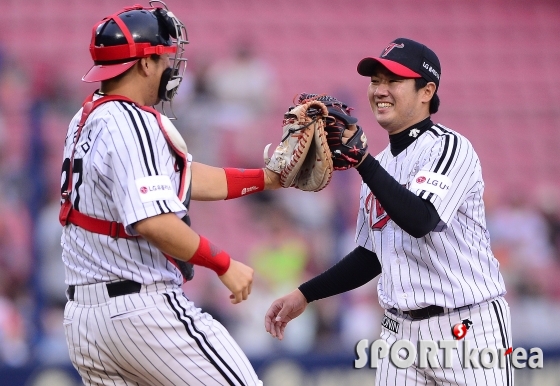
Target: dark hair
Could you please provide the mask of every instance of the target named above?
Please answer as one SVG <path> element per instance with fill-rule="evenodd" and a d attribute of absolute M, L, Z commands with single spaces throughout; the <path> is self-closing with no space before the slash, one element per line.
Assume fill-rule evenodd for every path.
<path fill-rule="evenodd" d="M 436 91 L 430 101 L 429 108 L 429 114 L 433 114 L 437 113 L 438 109 L 439 109 L 440 101 L 439 97 Z M 416 91 L 417 91 L 423 88 L 427 85 L 428 81 L 426 79 L 422 78 L 415 78 L 415 87 Z"/>

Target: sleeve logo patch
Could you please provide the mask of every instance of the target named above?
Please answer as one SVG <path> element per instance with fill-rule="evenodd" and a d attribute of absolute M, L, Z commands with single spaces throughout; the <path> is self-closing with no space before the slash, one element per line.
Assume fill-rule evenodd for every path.
<path fill-rule="evenodd" d="M 426 191 L 434 194 L 438 196 L 442 199 L 447 195 L 452 184 L 452 181 L 449 177 L 439 174 L 423 170 L 421 170 L 416 174 L 410 187 L 410 190 L 414 193 L 418 195 L 421 191 Z"/>
<path fill-rule="evenodd" d="M 143 203 L 159 200 L 163 200 L 172 199 L 175 195 L 175 191 L 173 187 L 169 176 L 161 175 L 156 176 L 145 177 L 134 180 L 139 193 L 140 199 Z"/>

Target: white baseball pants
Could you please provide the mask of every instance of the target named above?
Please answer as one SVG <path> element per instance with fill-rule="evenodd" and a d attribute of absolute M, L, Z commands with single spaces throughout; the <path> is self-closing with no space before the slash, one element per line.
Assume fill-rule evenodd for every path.
<path fill-rule="evenodd" d="M 71 359 L 86 385 L 159 385 L 163 386 L 176 385 L 262 385 L 246 356 L 224 327 L 209 315 L 203 312 L 184 296 L 181 288 L 156 284 L 142 287 L 140 293 L 109 298 L 105 283 L 75 287 L 74 300 L 67 303 L 64 313 L 64 326 Z"/>
<path fill-rule="evenodd" d="M 505 351 L 512 346 L 509 306 L 502 296 L 492 300 L 450 311 L 423 320 L 413 320 L 409 317 L 400 313 L 385 312 L 385 317 L 391 319 L 383 323 L 391 328 L 382 327 L 381 339 L 385 340 L 389 347 L 398 340 L 408 340 L 420 353 L 418 342 L 429 340 L 434 342 L 455 340 L 452 334 L 452 326 L 468 319 L 472 324 L 463 339 L 457 341 L 457 349 L 452 349 L 451 367 L 445 369 L 443 349 L 437 353 L 438 366 L 419 366 L 418 357 L 413 365 L 407 368 L 399 368 L 392 363 L 389 355 L 379 360 L 376 375 L 376 386 L 456 385 L 467 386 L 479 385 L 514 386 L 514 379 L 510 356 L 506 356 L 502 360 L 503 368 L 497 364 L 488 369 L 480 365 L 480 356 L 475 354 L 469 359 L 464 356 L 464 345 L 466 340 L 471 353 L 473 348 L 479 352 L 487 348 L 503 356 Z M 398 352 L 401 358 L 407 358 L 406 349 Z M 485 363 L 491 362 L 490 355 L 484 359 Z M 476 364 L 479 364 L 479 368 L 474 368 Z"/>

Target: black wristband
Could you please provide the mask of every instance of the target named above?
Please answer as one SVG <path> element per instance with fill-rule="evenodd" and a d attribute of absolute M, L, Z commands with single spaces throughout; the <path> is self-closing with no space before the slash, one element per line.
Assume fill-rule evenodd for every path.
<path fill-rule="evenodd" d="M 381 273 L 381 265 L 375 253 L 359 246 L 347 255 L 339 262 L 321 274 L 299 286 L 299 289 L 306 299 L 308 303 L 355 289 L 370 281 Z"/>

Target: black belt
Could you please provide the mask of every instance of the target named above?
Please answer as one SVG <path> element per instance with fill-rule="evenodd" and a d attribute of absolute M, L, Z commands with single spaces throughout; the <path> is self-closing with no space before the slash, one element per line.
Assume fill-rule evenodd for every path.
<path fill-rule="evenodd" d="M 395 308 L 388 309 L 388 311 L 396 315 L 403 314 L 408 316 L 414 320 L 421 320 L 425 319 L 445 313 L 446 308 L 440 306 L 432 305 L 427 307 L 415 310 L 404 311 L 400 311 Z M 452 309 L 447 309 L 450 311 L 455 311 L 471 307 L 472 303 L 471 305 L 464 306 Z"/>
<path fill-rule="evenodd" d="M 424 319 L 444 313 L 445 309 L 440 306 L 432 305 L 427 307 L 415 310 L 403 311 L 403 313 L 407 315 L 411 318 L 415 320 L 420 320 Z"/>
<path fill-rule="evenodd" d="M 123 281 L 115 282 L 111 282 L 106 284 L 107 290 L 109 297 L 113 298 L 119 296 L 131 294 L 140 292 L 142 285 L 139 283 L 129 280 L 125 280 Z M 67 291 L 69 300 L 72 301 L 74 300 L 75 289 L 75 285 L 69 285 Z"/>

